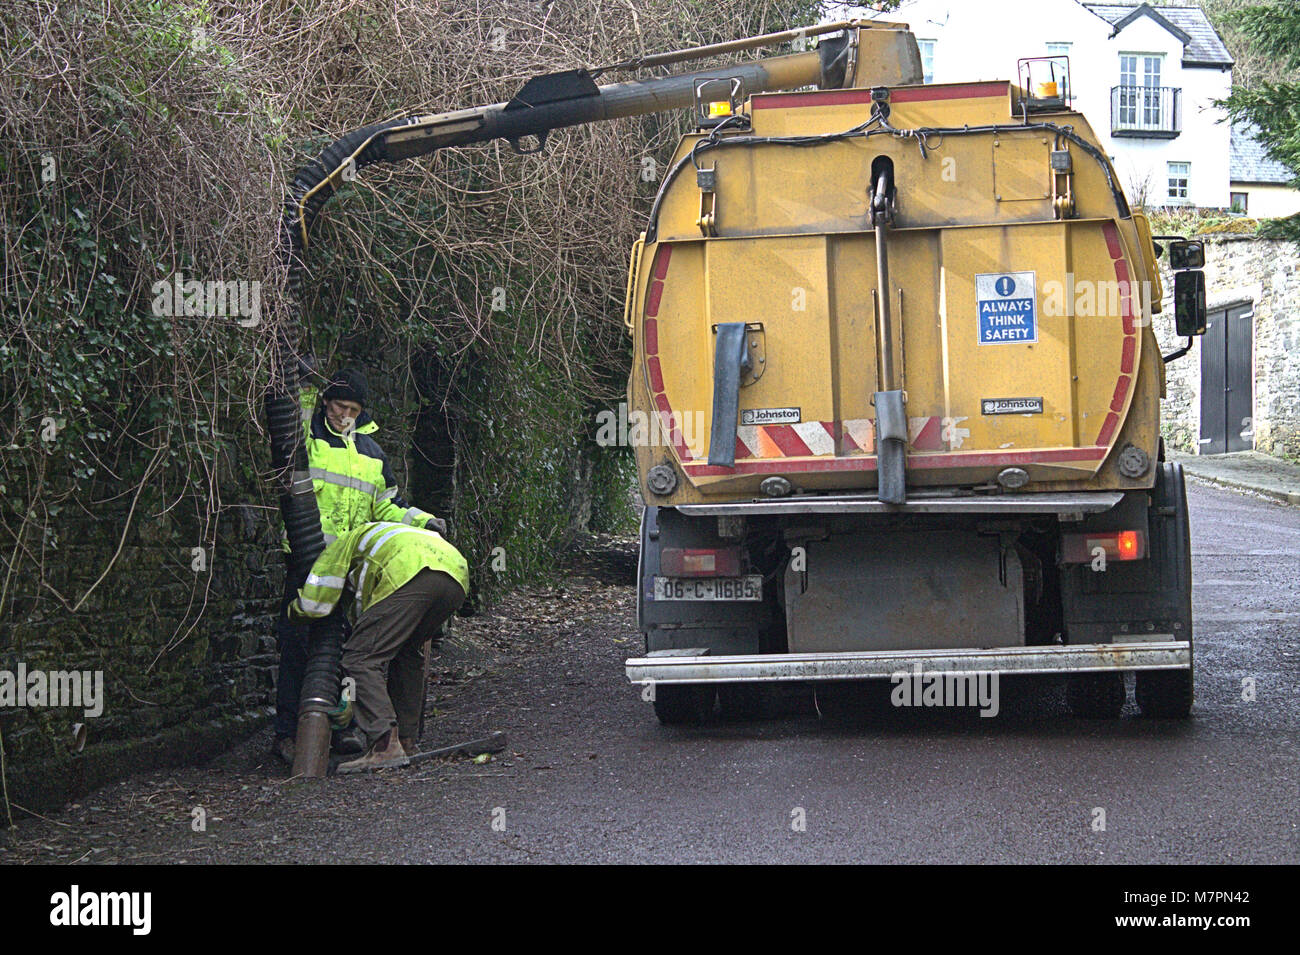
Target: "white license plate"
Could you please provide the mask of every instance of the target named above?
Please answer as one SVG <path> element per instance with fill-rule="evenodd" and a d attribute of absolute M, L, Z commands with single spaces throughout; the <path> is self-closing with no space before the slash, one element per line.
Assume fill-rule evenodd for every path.
<path fill-rule="evenodd" d="M 682 578 L 654 576 L 654 600 L 728 601 L 760 601 L 762 597 L 762 575 L 755 574 L 738 577 L 714 578 Z"/>

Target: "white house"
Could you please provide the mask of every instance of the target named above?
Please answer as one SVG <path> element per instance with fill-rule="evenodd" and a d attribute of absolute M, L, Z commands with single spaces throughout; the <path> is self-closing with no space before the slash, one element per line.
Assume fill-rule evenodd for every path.
<path fill-rule="evenodd" d="M 1255 138 L 1256 127 L 1249 124 L 1233 124 L 1230 157 L 1231 179 L 1231 198 L 1233 210 L 1255 218 L 1280 218 L 1300 213 L 1300 191 L 1290 185 L 1296 175 L 1283 164 L 1270 158 L 1263 147 Z"/>
<path fill-rule="evenodd" d="M 910 0 L 890 13 L 839 8 L 850 15 L 908 22 L 920 45 L 927 82 L 941 83 L 1018 78 L 1018 59 L 1030 57 L 1068 57 L 1070 81 L 1065 93 L 1073 107 L 1084 114 L 1109 153 L 1131 201 L 1153 206 L 1184 205 L 1226 209 L 1230 206 L 1229 129 L 1225 112 L 1212 104 L 1230 93 L 1232 59 L 1200 8 L 1084 3 L 1073 0 Z"/>

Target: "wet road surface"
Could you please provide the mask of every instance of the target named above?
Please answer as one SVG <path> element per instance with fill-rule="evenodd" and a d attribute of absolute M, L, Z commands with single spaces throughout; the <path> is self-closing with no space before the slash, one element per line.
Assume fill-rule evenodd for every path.
<path fill-rule="evenodd" d="M 1191 485 L 1197 697 L 1192 720 L 1177 722 L 1142 719 L 1131 700 L 1118 721 L 1081 721 L 1069 715 L 1059 679 L 1002 680 L 1000 715 L 987 720 L 970 711 L 872 709 L 857 723 L 829 725 L 804 705 L 780 720 L 663 728 L 623 674 L 623 660 L 640 652 L 631 585 L 603 580 L 578 581 L 550 598 L 554 618 L 534 628 L 532 651 L 500 659 L 473 677 L 435 691 L 439 714 L 424 738 L 429 747 L 503 728 L 511 736 L 508 751 L 482 764 L 458 758 L 370 776 L 284 784 L 260 737 L 207 766 L 134 778 L 86 798 L 51 822 L 25 821 L 0 861 L 301 862 L 1300 862 L 1300 510 L 1225 490 Z M 193 831 L 194 807 L 204 808 L 205 830 Z M 1242 699 L 1245 679 L 1254 679 L 1255 700 Z"/>

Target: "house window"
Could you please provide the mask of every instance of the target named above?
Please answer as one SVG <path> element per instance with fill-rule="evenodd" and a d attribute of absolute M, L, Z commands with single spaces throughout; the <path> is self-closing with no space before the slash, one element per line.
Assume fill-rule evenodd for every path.
<path fill-rule="evenodd" d="M 1120 54 L 1120 95 L 1118 104 L 1120 124 L 1127 128 L 1139 127 L 1150 129 L 1162 128 L 1161 80 L 1163 55 L 1130 53 Z"/>
<path fill-rule="evenodd" d="M 1248 207 L 1248 195 L 1244 192 L 1230 192 L 1231 211 L 1235 213 L 1246 214 Z"/>
<path fill-rule="evenodd" d="M 1188 202 L 1190 171 L 1190 163 L 1182 162 L 1169 162 L 1167 166 L 1168 170 L 1168 198 L 1171 203 L 1184 203 Z"/>
<path fill-rule="evenodd" d="M 934 54 L 936 41 L 932 39 L 921 39 L 917 41 L 921 56 L 923 71 L 923 82 L 928 84 L 933 82 L 934 72 Z"/>
<path fill-rule="evenodd" d="M 1067 62 L 1072 42 L 1050 42 L 1046 44 L 1047 56 L 1055 58 L 1059 58 L 1058 79 L 1060 86 L 1060 92 L 1067 104 L 1070 99 L 1070 92 L 1068 88 L 1068 78 L 1066 74 Z"/>

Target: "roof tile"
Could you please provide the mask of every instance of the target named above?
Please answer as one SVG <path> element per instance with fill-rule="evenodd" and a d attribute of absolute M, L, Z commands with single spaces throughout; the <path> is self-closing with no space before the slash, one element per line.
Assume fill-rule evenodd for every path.
<path fill-rule="evenodd" d="M 1199 7 L 1180 7 L 1160 6 L 1154 5 L 1150 7 L 1191 38 L 1184 48 L 1183 63 L 1188 64 L 1201 64 L 1217 66 L 1232 66 L 1233 60 L 1205 13 Z M 1114 25 L 1136 9 L 1141 4 L 1100 4 L 1086 3 L 1085 7 Z"/>

